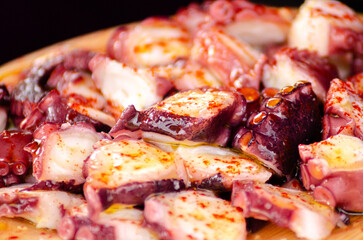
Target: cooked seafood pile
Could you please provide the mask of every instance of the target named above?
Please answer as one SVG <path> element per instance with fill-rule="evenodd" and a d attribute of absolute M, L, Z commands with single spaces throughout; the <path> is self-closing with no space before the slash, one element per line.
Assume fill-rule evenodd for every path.
<path fill-rule="evenodd" d="M 272 222 L 295 232 L 297 238 L 320 239 L 328 237 L 334 228 L 345 226 L 350 212 L 363 212 L 363 186 L 360 182 L 363 169 L 363 21 L 353 10 L 338 1 L 308 0 L 298 9 L 278 8 L 256 4 L 244 0 L 220 1 L 191 4 L 170 17 L 151 17 L 141 22 L 119 27 L 108 41 L 106 54 L 82 49 L 53 53 L 35 60 L 32 66 L 21 74 L 21 80 L 15 85 L 0 85 L 0 216 L 25 218 L 40 228 L 56 229 L 61 239 L 109 239 L 114 240 L 149 239 L 246 239 L 249 229 L 246 220 L 253 225 L 254 219 Z"/>

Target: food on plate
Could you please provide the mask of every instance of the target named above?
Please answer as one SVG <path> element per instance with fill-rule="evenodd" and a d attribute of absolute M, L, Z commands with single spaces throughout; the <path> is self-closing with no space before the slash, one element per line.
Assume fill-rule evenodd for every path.
<path fill-rule="evenodd" d="M 299 9 L 266 6 L 242 0 L 221 0 L 189 5 L 170 17 L 150 17 L 140 22 L 117 27 L 92 48 L 89 37 L 84 36 L 82 44 L 77 39 L 65 48 L 52 47 L 31 59 L 30 66 L 6 65 L 0 69 L 0 216 L 26 218 L 39 228 L 56 229 L 61 239 L 245 239 L 259 236 L 249 232 L 251 219 L 266 220 L 293 231 L 298 238 L 321 239 L 335 234 L 335 228 L 346 225 L 349 213 L 363 213 L 360 163 L 362 159 L 363 69 L 362 63 L 363 29 L 362 18 L 342 3 L 330 0 L 308 0 Z"/>

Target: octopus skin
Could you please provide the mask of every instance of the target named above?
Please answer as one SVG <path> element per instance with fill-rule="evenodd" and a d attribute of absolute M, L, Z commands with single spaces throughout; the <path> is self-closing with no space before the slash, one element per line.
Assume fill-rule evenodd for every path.
<path fill-rule="evenodd" d="M 274 8 L 246 1 L 223 1 L 205 2 L 200 5 L 194 3 L 183 9 L 179 10 L 173 18 L 180 24 L 193 33 L 202 25 L 216 25 L 224 30 L 228 34 L 243 42 L 246 42 L 259 48 L 263 48 L 272 45 L 282 44 L 282 43 L 286 42 L 291 19 L 294 15 L 293 12 L 286 8 Z M 267 31 L 269 34 L 265 35 Z"/>
<path fill-rule="evenodd" d="M 362 165 L 363 161 L 363 141 L 356 137 L 343 134 L 339 134 L 330 137 L 322 141 L 307 145 L 299 145 L 299 151 L 301 158 L 301 177 L 305 188 L 313 191 L 314 197 L 317 200 L 333 207 L 338 207 L 347 211 L 363 212 L 362 198 L 363 188 L 361 184 L 361 178 L 363 171 Z"/>
<path fill-rule="evenodd" d="M 144 215 L 146 224 L 157 232 L 160 239 L 242 239 L 246 239 L 246 225 L 243 213 L 238 209 L 231 206 L 230 202 L 216 197 L 212 192 L 204 191 L 198 191 L 191 190 L 175 193 L 166 193 L 154 195 L 148 198 L 145 202 Z"/>
<path fill-rule="evenodd" d="M 32 154 L 33 158 L 33 175 L 37 181 L 45 181 L 66 182 L 73 180 L 73 185 L 78 185 L 84 183 L 83 170 L 84 161 L 93 151 L 93 145 L 100 140 L 108 137 L 104 134 L 98 133 L 91 125 L 83 123 L 73 124 L 75 125 L 63 124 L 64 125 L 49 123 L 45 123 L 36 129 L 33 135 L 34 137 L 34 142 L 28 146 L 26 150 Z"/>
<path fill-rule="evenodd" d="M 294 172 L 299 156 L 298 149 L 298 145 L 302 143 L 309 143 L 320 139 L 321 118 L 318 99 L 312 89 L 311 83 L 299 81 L 293 86 L 286 87 L 280 90 L 274 97 L 264 99 L 258 112 L 253 113 L 248 120 L 247 125 L 240 128 L 235 136 L 233 145 L 234 147 L 254 156 L 265 165 L 275 171 L 275 174 L 289 176 Z"/>
<path fill-rule="evenodd" d="M 254 180 L 262 182 L 266 182 L 271 177 L 272 173 L 249 157 L 249 156 L 237 153 L 225 148 L 205 145 L 189 147 L 180 145 L 176 151 L 176 161 L 180 161 L 186 171 L 187 181 L 192 183 L 195 187 L 225 191 L 231 190 L 233 181 L 238 180 Z"/>
<path fill-rule="evenodd" d="M 26 219 L 34 223 L 37 228 L 43 228 L 56 229 L 62 218 L 65 210 L 69 209 L 84 203 L 84 199 L 77 195 L 68 193 L 61 191 L 44 191 L 40 190 L 36 191 L 27 191 L 26 188 L 30 186 L 29 184 L 20 185 L 4 188 L 0 188 L 0 217 L 18 217 Z"/>
<path fill-rule="evenodd" d="M 290 228 L 299 238 L 314 239 L 322 239 L 328 236 L 338 223 L 340 224 L 339 215 L 334 212 L 334 208 L 317 202 L 309 192 L 292 189 L 282 188 L 277 186 L 250 181 L 235 181 L 233 186 L 232 197 L 232 205 L 236 207 L 240 207 L 243 211 L 246 217 L 251 217 L 263 220 L 269 220 L 281 227 Z"/>
<path fill-rule="evenodd" d="M 24 150 L 24 147 L 32 141 L 33 139 L 32 133 L 27 131 L 13 130 L 5 130 L 0 133 L 0 144 L 1 148 L 0 155 L 0 187 L 8 186 L 21 183 L 24 181 L 24 177 L 28 174 L 30 169 L 32 165 L 32 158 L 30 154 Z"/>
<path fill-rule="evenodd" d="M 144 20 L 135 26 L 121 27 L 116 30 L 111 37 L 108 43 L 107 50 L 108 56 L 120 62 L 132 67 L 140 68 L 166 65 L 172 63 L 178 59 L 188 58 L 190 54 L 191 42 L 191 36 L 183 27 L 172 20 L 167 18 L 150 17 Z"/>
<path fill-rule="evenodd" d="M 316 52 L 321 56 L 327 56 L 332 61 L 336 63 L 339 69 L 340 77 L 345 78 L 358 70 L 359 68 L 355 70 L 350 68 L 362 59 L 363 22 L 352 9 L 340 2 L 332 0 L 324 1 L 312 0 L 314 1 L 307 1 L 301 6 L 295 19 L 293 20 L 289 35 L 289 46 Z"/>
<path fill-rule="evenodd" d="M 91 118 L 99 121 L 111 127 L 115 124 L 115 117 L 103 111 L 107 108 L 107 102 L 95 85 L 94 81 L 91 76 L 88 72 L 75 69 L 68 69 L 63 65 L 58 65 L 52 72 L 46 84 L 51 88 L 57 89 L 61 96 L 67 99 L 67 105 L 76 111 L 87 116 Z"/>
<path fill-rule="evenodd" d="M 94 79 L 96 86 L 111 105 L 109 110 L 118 116 L 128 105 L 134 105 L 138 110 L 142 110 L 161 100 L 164 96 L 173 86 L 168 79 L 160 77 L 154 77 L 151 71 L 147 69 L 139 69 L 133 68 L 102 55 L 97 55 L 90 61 L 90 67 L 92 71 L 92 78 Z"/>
<path fill-rule="evenodd" d="M 224 86 L 239 88 L 242 87 L 251 87 L 259 90 L 262 72 L 262 68 L 266 60 L 265 56 L 261 54 L 246 43 L 241 42 L 230 36 L 225 33 L 217 27 L 205 27 L 197 31 L 194 38 L 191 53 L 191 59 L 197 62 L 208 69 L 221 80 Z"/>
<path fill-rule="evenodd" d="M 63 98 L 55 88 L 45 96 L 40 101 L 29 115 L 21 121 L 20 126 L 21 129 L 29 130 L 34 131 L 38 127 L 44 123 L 53 123 L 57 124 L 68 123 L 72 124 L 77 123 L 86 123 L 90 124 L 95 127 L 97 131 L 101 131 L 108 132 L 111 127 L 101 122 L 91 118 L 84 114 L 80 113 L 68 106 L 67 99 Z"/>
<path fill-rule="evenodd" d="M 198 89 L 181 92 L 175 94 L 154 105 L 143 111 L 137 111 L 132 105 L 124 111 L 114 127 L 110 131 L 111 136 L 116 137 L 120 135 L 137 135 L 138 132 L 156 134 L 167 136 L 179 141 L 189 140 L 190 141 L 214 143 L 225 146 L 229 139 L 230 134 L 230 130 L 227 125 L 236 126 L 241 122 L 246 110 L 246 102 L 243 96 L 234 91 L 226 90 L 208 89 Z"/>
<path fill-rule="evenodd" d="M 328 59 L 320 57 L 314 52 L 311 52 L 307 50 L 298 50 L 294 48 L 289 48 L 285 47 L 277 51 L 273 56 L 269 58 L 268 62 L 264 67 L 262 82 L 266 88 L 280 88 L 291 85 L 298 81 L 303 80 L 311 82 L 315 93 L 321 101 L 324 101 L 330 85 L 331 80 L 338 77 L 336 66 L 328 62 Z"/>
<path fill-rule="evenodd" d="M 90 213 L 93 218 L 97 217 L 100 212 L 115 203 L 134 204 L 142 204 L 145 198 L 152 193 L 157 192 L 179 191 L 185 187 L 183 180 L 179 173 L 172 154 L 164 151 L 149 143 L 139 140 L 125 138 L 118 140 L 104 140 L 100 142 L 92 154 L 88 158 L 84 170 L 84 174 L 86 177 L 86 182 L 84 186 L 84 192 L 89 205 Z"/>
<path fill-rule="evenodd" d="M 355 136 L 363 140 L 363 98 L 355 88 L 353 82 L 349 81 L 345 82 L 339 79 L 334 79 L 331 83 L 328 93 L 324 108 L 323 133 L 323 140 L 331 136 L 341 133 Z"/>
<path fill-rule="evenodd" d="M 91 240 L 101 239 L 110 240 L 127 240 L 131 239 L 140 240 L 157 240 L 156 236 L 151 229 L 147 229 L 143 224 L 143 211 L 130 207 L 125 207 L 121 205 L 114 205 L 102 213 L 98 219 L 94 220 L 90 219 L 87 215 L 87 210 L 83 210 L 88 207 L 85 205 L 70 210 L 62 220 L 58 228 L 58 232 L 60 237 L 65 240 L 78 239 Z"/>
<path fill-rule="evenodd" d="M 11 92 L 11 113 L 20 117 L 25 117 L 29 115 L 36 106 L 39 101 L 47 94 L 48 90 L 47 81 L 51 73 L 57 66 L 62 65 L 68 69 L 89 70 L 88 63 L 94 54 L 95 53 L 84 50 L 75 50 L 68 52 L 51 54 L 37 59 L 24 75 L 23 79 L 19 82 Z"/>

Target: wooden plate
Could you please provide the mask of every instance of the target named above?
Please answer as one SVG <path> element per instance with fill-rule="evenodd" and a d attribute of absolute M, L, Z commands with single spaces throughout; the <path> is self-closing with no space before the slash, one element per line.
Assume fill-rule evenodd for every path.
<path fill-rule="evenodd" d="M 0 66 L 0 83 L 4 83 L 10 87 L 14 86 L 19 79 L 19 75 L 24 69 L 28 68 L 35 59 L 42 56 L 61 51 L 69 51 L 73 49 L 80 48 L 102 52 L 106 52 L 106 44 L 111 34 L 118 27 L 114 27 L 103 30 L 84 35 L 58 43 L 34 52 L 26 55 Z M 44 229 L 37 229 L 30 223 L 26 221 L 18 219 L 14 219 L 0 218 L 0 239 L 24 239 L 28 240 L 49 239 L 60 239 L 57 235 L 55 231 L 51 231 Z M 336 228 L 327 239 L 330 240 L 359 240 L 363 239 L 363 216 L 353 216 L 351 219 L 351 223 L 348 227 L 340 229 Z M 294 233 L 286 229 L 281 228 L 273 224 L 268 224 L 256 233 L 248 235 L 248 240 L 292 240 L 297 239 Z"/>

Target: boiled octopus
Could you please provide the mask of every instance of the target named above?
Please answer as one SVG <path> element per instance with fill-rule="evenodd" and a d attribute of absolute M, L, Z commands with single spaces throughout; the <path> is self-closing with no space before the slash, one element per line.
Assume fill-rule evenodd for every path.
<path fill-rule="evenodd" d="M 236 91 L 207 88 L 205 89 L 196 89 L 177 93 L 171 96 L 143 111 L 137 111 L 132 105 L 125 109 L 114 127 L 111 129 L 110 134 L 114 137 L 121 135 L 141 135 L 146 138 L 153 138 L 159 141 L 164 141 L 175 142 L 175 140 L 182 141 L 186 140 L 191 141 L 214 143 L 221 145 L 226 145 L 230 137 L 231 131 L 227 125 L 234 126 L 239 125 L 246 111 L 246 102 L 243 96 Z M 165 139 L 168 135 L 169 139 Z M 141 133 L 137 133 L 141 130 Z"/>
<path fill-rule="evenodd" d="M 33 191 L 26 190 L 27 187 L 32 186 L 29 184 L 24 184 L 20 185 L 4 188 L 0 188 L 0 217 L 20 217 L 28 220 L 34 223 L 39 228 L 45 228 L 56 229 L 60 222 L 66 210 L 84 203 L 84 199 L 78 195 L 67 193 L 63 191 L 45 191 L 41 190 Z"/>
<path fill-rule="evenodd" d="M 98 219 L 94 220 L 89 218 L 86 204 L 81 205 L 69 210 L 63 218 L 57 229 L 60 237 L 65 240 L 80 239 L 88 240 L 93 239 L 127 240 L 131 239 L 140 240 L 157 240 L 156 234 L 150 229 L 146 228 L 143 224 L 143 211 L 130 207 L 114 205 L 102 213 L 102 214 Z"/>
<path fill-rule="evenodd" d="M 179 10 L 173 18 L 180 24 L 194 34 L 201 25 L 214 26 L 218 26 L 229 35 L 233 36 L 240 41 L 253 45 L 258 48 L 264 48 L 285 43 L 287 40 L 291 19 L 295 16 L 293 12 L 287 8 L 276 8 L 241 0 L 231 1 L 226 1 L 205 2 L 199 5 L 194 3 L 183 9 Z"/>
<path fill-rule="evenodd" d="M 98 143 L 95 150 L 87 159 L 84 169 L 84 173 L 86 177 L 86 182 L 84 186 L 84 192 L 89 206 L 90 214 L 94 219 L 103 210 L 116 203 L 131 204 L 142 204 L 147 196 L 156 192 L 161 192 L 178 191 L 186 187 L 182 178 L 181 178 L 172 154 L 168 153 L 149 143 L 139 140 L 125 138 L 117 140 L 103 140 Z"/>
<path fill-rule="evenodd" d="M 340 133 L 352 135 L 357 137 L 363 140 L 363 99 L 361 95 L 357 92 L 352 82 L 349 81 L 345 82 L 339 79 L 334 79 L 331 83 L 327 97 L 324 107 L 323 138 L 325 139 L 329 137 Z"/>
<path fill-rule="evenodd" d="M 301 176 L 304 186 L 308 190 L 312 190 L 315 199 L 332 207 L 338 207 L 346 211 L 359 212 L 363 212 L 363 198 L 362 200 L 363 188 L 361 182 L 361 178 L 363 171 L 362 165 L 363 161 L 363 141 L 356 137 L 343 134 L 339 134 L 330 137 L 322 141 L 307 145 L 299 145 L 299 151 L 301 158 Z"/>
<path fill-rule="evenodd" d="M 11 113 L 22 118 L 28 116 L 38 103 L 46 94 L 49 90 L 49 86 L 47 86 L 47 81 L 51 73 L 57 66 L 62 65 L 68 69 L 89 70 L 88 63 L 95 53 L 84 50 L 75 50 L 67 53 L 58 53 L 38 59 L 33 65 L 25 74 L 24 78 L 15 86 L 11 93 Z"/>
<path fill-rule="evenodd" d="M 217 27 L 209 27 L 207 28 L 202 28 L 196 32 L 193 43 L 191 58 L 203 66 L 211 70 L 211 72 L 219 78 L 223 85 L 237 88 L 244 87 L 251 87 L 258 90 L 261 82 L 262 68 L 266 60 L 265 56 L 257 51 L 246 43 L 240 42 L 225 33 Z"/>
<path fill-rule="evenodd" d="M 315 93 L 321 101 L 325 101 L 326 95 L 330 85 L 331 80 L 338 77 L 338 73 L 335 65 L 329 63 L 328 59 L 320 57 L 314 52 L 311 52 L 307 50 L 299 50 L 295 48 L 290 48 L 286 47 L 280 49 L 269 58 L 268 62 L 264 67 L 262 82 L 266 88 L 282 88 L 293 84 L 303 79 L 310 82 Z"/>
<path fill-rule="evenodd" d="M 33 160 L 33 175 L 37 181 L 44 181 L 67 182 L 72 181 L 74 185 L 78 185 L 84 183 L 85 179 L 83 175 L 83 169 L 84 161 L 93 151 L 93 145 L 100 140 L 108 137 L 104 134 L 96 132 L 93 126 L 85 123 L 77 123 L 73 125 L 65 124 L 45 123 L 36 129 L 33 134 L 34 138 L 34 141 L 26 147 L 26 150 L 32 154 Z"/>
<path fill-rule="evenodd" d="M 230 202 L 216 197 L 212 192 L 206 191 L 196 191 L 191 190 L 175 193 L 166 193 L 150 196 L 145 202 L 144 215 L 146 224 L 156 231 L 161 239 L 218 239 L 222 240 L 246 239 L 246 224 L 243 213 L 240 209 L 232 207 Z"/>
<path fill-rule="evenodd" d="M 28 152 L 24 151 L 24 147 L 28 144 L 33 140 L 33 136 L 31 132 L 27 131 L 13 130 L 5 130 L 0 133 L 0 144 L 1 148 L 0 155 L 0 187 L 11 186 L 9 185 L 18 184 L 24 182 L 24 177 L 29 173 L 32 166 L 32 157 Z"/>
<path fill-rule="evenodd" d="M 321 239 L 328 236 L 337 224 L 342 224 L 339 215 L 335 213 L 334 208 L 317 202 L 308 192 L 293 189 L 283 188 L 277 186 L 250 181 L 235 181 L 232 194 L 232 205 L 241 208 L 246 217 L 253 217 L 259 219 L 272 221 L 279 226 L 291 229 L 299 238 L 316 239 Z"/>
<path fill-rule="evenodd" d="M 289 86 L 282 89 L 273 97 L 264 99 L 258 112 L 253 113 L 250 117 L 246 126 L 242 126 L 235 136 L 233 146 L 254 156 L 264 164 L 273 170 L 279 175 L 289 176 L 294 172 L 299 157 L 297 148 L 299 144 L 312 142 L 320 139 L 321 118 L 318 99 L 312 89 L 311 83 L 299 81 L 293 86 Z"/>
<path fill-rule="evenodd" d="M 337 64 L 341 78 L 345 78 L 352 74 L 357 73 L 363 70 L 362 60 L 363 46 L 363 23 L 356 13 L 347 6 L 340 2 L 332 0 L 324 1 L 312 0 L 314 1 L 307 1 L 301 6 L 295 19 L 293 20 L 289 35 L 289 46 L 301 49 L 308 49 L 309 51 L 316 52 L 321 56 L 328 56 L 331 60 Z"/>
<path fill-rule="evenodd" d="M 77 123 L 87 123 L 95 127 L 97 131 L 101 131 L 108 132 L 111 127 L 99 121 L 93 119 L 84 114 L 80 113 L 69 107 L 67 103 L 67 99 L 63 98 L 55 88 L 47 94 L 34 106 L 32 111 L 28 115 L 20 124 L 20 128 L 23 129 L 33 131 L 38 127 L 44 123 L 52 123 L 57 124 L 68 123 L 72 124 Z"/>
<path fill-rule="evenodd" d="M 174 60 L 188 58 L 190 54 L 191 42 L 191 36 L 181 25 L 168 18 L 163 18 L 151 17 L 144 20 L 135 26 L 120 27 L 112 35 L 108 43 L 107 50 L 108 56 L 121 62 L 129 66 L 139 68 L 166 65 L 174 62 Z"/>
<path fill-rule="evenodd" d="M 99 121 L 111 127 L 115 124 L 115 118 L 111 114 L 107 112 L 107 101 L 97 88 L 89 72 L 76 69 L 68 69 L 63 65 L 58 65 L 52 72 L 47 81 L 47 86 L 53 89 L 57 89 L 61 96 L 67 99 L 67 105 L 74 110 L 91 118 Z"/>
<path fill-rule="evenodd" d="M 109 58 L 103 55 L 99 54 L 92 59 L 90 63 L 90 67 L 92 71 L 92 76 L 96 85 L 109 103 L 108 110 L 116 116 L 118 117 L 124 109 L 130 105 L 134 105 L 138 110 L 142 110 L 163 99 L 164 95 L 169 92 L 173 85 L 167 79 L 160 77 L 154 77 L 152 71 L 144 69 L 133 68 Z"/>
<path fill-rule="evenodd" d="M 190 183 L 197 188 L 211 189 L 219 191 L 231 191 L 233 181 L 238 180 L 253 180 L 261 182 L 265 182 L 270 179 L 272 173 L 248 156 L 246 155 L 231 151 L 230 149 L 207 145 L 193 146 L 184 146 L 180 145 L 175 151 L 176 162 L 180 162 L 185 168 L 187 179 L 185 179 L 186 184 Z"/>

